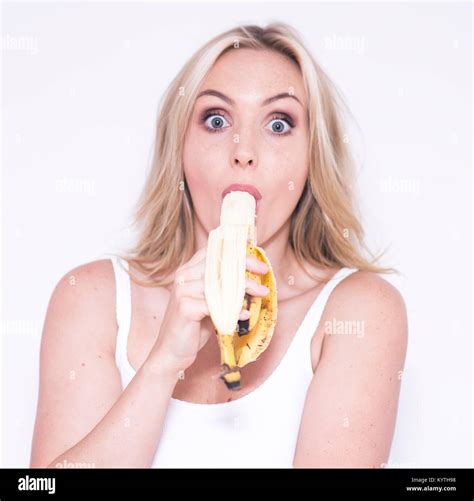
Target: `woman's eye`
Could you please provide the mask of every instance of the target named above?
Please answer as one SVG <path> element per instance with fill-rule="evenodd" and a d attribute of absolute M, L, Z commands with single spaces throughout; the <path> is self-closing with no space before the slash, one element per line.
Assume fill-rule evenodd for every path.
<path fill-rule="evenodd" d="M 211 131 L 217 131 L 221 130 L 225 128 L 229 125 L 226 120 L 222 115 L 218 114 L 213 114 L 206 117 L 204 122 L 206 127 Z"/>
<path fill-rule="evenodd" d="M 221 112 L 213 111 L 207 113 L 202 119 L 204 125 L 209 132 L 219 132 L 231 126 Z M 289 134 L 294 126 L 293 122 L 289 117 L 276 115 L 272 118 L 267 127 L 270 127 L 271 132 L 277 135 L 284 135 Z"/>
<path fill-rule="evenodd" d="M 291 129 L 294 126 L 285 119 L 281 118 L 275 118 L 268 124 L 270 127 L 272 132 L 279 135 L 282 135 L 290 133 Z"/>

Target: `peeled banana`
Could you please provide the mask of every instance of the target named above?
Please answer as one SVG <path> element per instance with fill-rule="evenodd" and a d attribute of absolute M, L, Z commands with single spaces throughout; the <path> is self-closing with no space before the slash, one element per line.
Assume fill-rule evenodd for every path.
<path fill-rule="evenodd" d="M 205 296 L 211 319 L 214 325 L 220 350 L 221 376 L 228 388 L 234 390 L 240 389 L 241 376 L 240 368 L 257 359 L 268 346 L 273 334 L 277 317 L 277 289 L 275 279 L 270 262 L 263 249 L 256 245 L 255 209 L 256 205 L 255 198 L 247 192 L 239 191 L 232 191 L 225 196 L 221 208 L 220 225 L 209 233 L 206 260 L 205 283 Z M 251 255 L 264 262 L 268 268 L 266 275 L 259 275 L 246 270 L 246 255 Z M 264 297 L 255 297 L 246 293 L 246 277 L 268 287 L 270 292 Z M 242 308 L 250 310 L 250 318 L 245 321 L 238 321 Z"/>

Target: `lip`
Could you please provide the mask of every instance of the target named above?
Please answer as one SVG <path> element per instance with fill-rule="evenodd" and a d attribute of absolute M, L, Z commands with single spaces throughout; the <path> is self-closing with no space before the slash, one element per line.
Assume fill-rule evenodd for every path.
<path fill-rule="evenodd" d="M 242 191 L 247 192 L 255 197 L 256 203 L 256 214 L 258 214 L 259 207 L 262 196 L 258 189 L 255 186 L 247 184 L 232 184 L 223 190 L 222 195 L 222 200 L 229 192 L 236 191 Z"/>

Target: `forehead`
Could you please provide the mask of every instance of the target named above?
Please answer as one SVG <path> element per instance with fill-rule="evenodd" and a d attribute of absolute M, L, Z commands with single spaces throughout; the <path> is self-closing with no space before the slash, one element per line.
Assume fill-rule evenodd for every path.
<path fill-rule="evenodd" d="M 209 88 L 215 89 L 227 95 L 236 101 L 259 102 L 271 95 L 283 92 L 292 92 L 299 98 L 302 103 L 306 102 L 303 79 L 299 69 L 294 62 L 284 55 L 271 50 L 258 50 L 242 48 L 236 48 L 229 51 L 219 58 L 207 75 L 201 86 L 201 90 Z"/>

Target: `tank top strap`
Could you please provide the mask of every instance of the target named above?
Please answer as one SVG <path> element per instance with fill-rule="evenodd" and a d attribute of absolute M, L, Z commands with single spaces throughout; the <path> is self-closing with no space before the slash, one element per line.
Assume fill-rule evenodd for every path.
<path fill-rule="evenodd" d="M 116 315 L 118 327 L 116 346 L 116 352 L 115 357 L 117 366 L 121 366 L 127 358 L 127 348 L 128 334 L 130 330 L 132 309 L 131 306 L 131 287 L 130 278 L 128 272 L 128 262 L 114 255 L 110 258 L 114 269 L 116 289 Z"/>
<path fill-rule="evenodd" d="M 319 324 L 323 312 L 327 302 L 332 292 L 339 283 L 347 277 L 358 270 L 357 268 L 353 268 L 343 267 L 331 277 L 323 287 L 312 305 L 308 311 L 301 325 L 302 336 L 308 336 L 312 338 Z"/>

